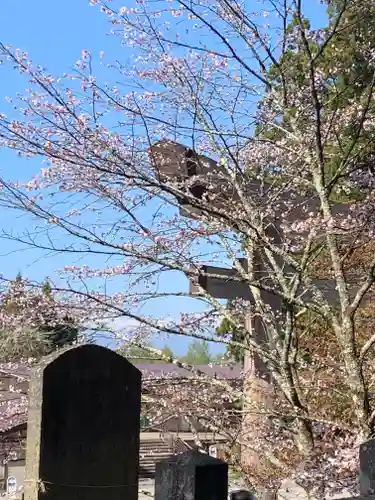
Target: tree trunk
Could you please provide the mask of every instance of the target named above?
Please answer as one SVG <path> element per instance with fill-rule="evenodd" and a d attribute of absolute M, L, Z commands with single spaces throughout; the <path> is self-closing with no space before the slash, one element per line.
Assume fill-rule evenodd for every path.
<path fill-rule="evenodd" d="M 313 434 L 310 422 L 302 418 L 297 418 L 297 427 L 296 444 L 301 455 L 305 457 L 310 456 L 313 451 L 314 447 L 314 441 Z"/>
<path fill-rule="evenodd" d="M 364 378 L 361 364 L 358 353 L 356 352 L 355 339 L 355 327 L 353 319 L 344 319 L 341 326 L 334 325 L 335 334 L 341 346 L 347 377 L 347 382 L 351 392 L 351 396 L 356 410 L 357 421 L 364 434 L 369 437 L 372 433 L 370 427 L 371 425 L 369 421 L 370 415 L 370 409 L 367 385 Z"/>
<path fill-rule="evenodd" d="M 256 353 L 252 353 L 247 350 L 245 352 L 244 369 L 245 373 L 244 384 L 244 402 L 243 409 L 242 430 L 243 442 L 249 445 L 241 445 L 241 462 L 243 467 L 248 470 L 253 470 L 252 476 L 262 475 L 262 466 L 260 454 L 261 452 L 256 449 L 262 441 L 262 436 L 267 433 L 268 427 L 267 409 L 273 409 L 274 389 L 268 369 Z M 246 322 L 250 334 L 257 328 L 255 336 L 259 339 L 259 334 L 264 335 L 259 320 L 255 320 L 249 315 Z M 262 496 L 265 500 L 272 498 L 273 492 L 269 490 L 264 489 Z"/>

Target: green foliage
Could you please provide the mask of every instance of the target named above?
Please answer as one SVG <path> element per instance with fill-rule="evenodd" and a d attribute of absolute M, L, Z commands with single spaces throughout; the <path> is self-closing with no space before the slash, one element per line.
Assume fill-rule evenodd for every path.
<path fill-rule="evenodd" d="M 153 347 L 151 344 L 147 344 L 143 347 L 139 347 L 134 345 L 128 345 L 117 350 L 117 352 L 125 357 L 130 361 L 135 364 L 158 364 L 167 362 L 165 358 L 172 359 L 174 358 L 174 354 L 170 347 L 166 345 L 162 350 L 164 358 L 160 357 L 149 349 Z"/>
<path fill-rule="evenodd" d="M 3 361 L 11 361 L 23 358 L 37 358 L 50 353 L 57 349 L 74 343 L 78 340 L 79 329 L 73 318 L 68 314 L 64 314 L 53 296 L 51 284 L 45 280 L 41 291 L 29 290 L 20 274 L 18 274 L 15 280 L 9 284 L 8 288 L 1 298 L 0 307 L 0 313 L 8 319 L 7 326 L 3 326 L 0 332 L 0 355 Z"/>
<path fill-rule="evenodd" d="M 374 73 L 371 54 L 375 45 L 375 6 L 370 2 L 352 2 L 344 0 L 329 1 L 329 23 L 325 29 L 314 32 L 310 29 L 308 21 L 303 19 L 307 35 L 306 39 L 313 63 L 300 36 L 290 37 L 283 53 L 277 63 L 270 66 L 268 76 L 272 80 L 273 91 L 283 96 L 284 106 L 279 115 L 265 125 L 257 125 L 256 136 L 273 140 L 279 140 L 285 137 L 287 133 L 297 128 L 302 133 L 310 131 L 316 119 L 315 111 L 304 114 L 304 97 L 311 101 L 311 70 L 319 81 L 320 120 L 325 121 L 325 116 L 340 116 L 347 111 L 349 119 L 340 127 L 339 141 L 324 140 L 324 148 L 325 182 L 332 201 L 341 202 L 352 202 L 362 198 L 365 194 L 360 188 L 352 188 L 349 192 L 341 173 L 344 165 L 352 170 L 373 168 L 374 158 L 373 137 L 363 129 L 356 113 L 351 114 L 351 108 L 361 107 L 364 109 L 375 106 L 372 96 Z M 293 18 L 287 29 L 290 35 L 295 30 L 299 33 L 299 19 Z M 283 172 L 270 172 L 270 181 L 274 182 L 283 177 Z M 357 161 L 352 165 L 345 165 L 349 156 Z M 265 105 L 270 95 L 259 106 Z M 331 41 L 325 44 L 326 39 Z"/>
<path fill-rule="evenodd" d="M 234 342 L 243 343 L 244 339 L 243 335 L 233 323 L 226 318 L 224 318 L 221 323 L 216 329 L 216 332 L 219 337 L 224 337 Z M 227 345 L 227 357 L 232 360 L 243 365 L 244 361 L 244 350 L 240 346 L 232 345 Z M 233 312 L 233 306 L 231 301 L 228 301 L 227 307 Z"/>
<path fill-rule="evenodd" d="M 351 203 L 366 195 L 365 188 L 353 188 L 344 191 L 345 179 L 339 176 L 348 155 L 355 159 L 355 164 L 347 166 L 346 171 L 358 169 L 375 170 L 374 140 L 371 132 L 361 129 L 359 140 L 358 133 L 361 125 L 358 121 L 358 117 L 351 119 L 350 107 L 365 106 L 375 107 L 375 99 L 371 98 L 374 75 L 374 68 L 370 55 L 375 45 L 375 5 L 371 2 L 339 0 L 330 0 L 328 9 L 329 21 L 326 28 L 314 34 L 307 19 L 302 19 L 302 23 L 306 31 L 309 50 L 314 59 L 313 68 L 315 73 L 321 80 L 319 95 L 321 107 L 319 111 L 323 124 L 326 120 L 325 114 L 331 116 L 340 116 L 347 111 L 350 118 L 341 124 L 339 141 L 324 141 L 324 155 L 325 183 L 332 202 Z M 268 76 L 272 83 L 272 92 L 283 96 L 285 104 L 271 124 L 268 120 L 257 126 L 255 133 L 257 137 L 273 141 L 285 138 L 287 133 L 296 129 L 308 135 L 311 128 L 315 127 L 315 113 L 304 113 L 304 97 L 311 101 L 311 61 L 300 36 L 289 36 L 283 53 L 277 62 L 269 67 Z M 230 321 L 225 318 L 217 329 L 217 334 L 239 342 L 244 342 L 242 336 Z M 284 173 L 270 166 L 267 182 L 278 183 L 285 182 Z M 228 346 L 227 353 L 229 357 L 239 362 L 243 362 L 243 349 L 233 346 Z M 300 20 L 294 17 L 287 28 L 288 35 L 300 32 Z M 259 104 L 260 114 L 267 110 L 268 102 L 273 97 L 266 94 L 265 99 Z M 325 47 L 324 43 L 331 35 L 334 29 L 336 33 Z"/>
<path fill-rule="evenodd" d="M 202 365 L 211 363 L 213 359 L 208 342 L 203 340 L 195 339 L 189 344 L 187 353 L 181 360 L 189 364 L 194 365 L 198 365 L 202 364 Z"/>
<path fill-rule="evenodd" d="M 235 342 L 243 342 L 243 336 L 233 324 L 228 319 L 224 318 L 219 326 L 216 330 L 218 336 L 226 337 Z M 244 361 L 244 349 L 238 346 L 232 345 L 228 345 L 227 350 L 227 357 L 232 360 L 243 365 Z"/>
<path fill-rule="evenodd" d="M 40 323 L 38 329 L 42 334 L 49 347 L 48 351 L 52 352 L 57 349 L 61 348 L 65 346 L 71 345 L 77 341 L 79 332 L 79 328 L 74 324 L 74 320 L 67 314 L 61 318 L 52 306 L 46 313 Z M 53 304 L 52 289 L 50 282 L 46 280 L 43 285 L 42 292 L 45 296 L 50 298 Z"/>
<path fill-rule="evenodd" d="M 65 346 L 71 345 L 76 342 L 78 338 L 79 330 L 68 316 L 63 319 L 64 321 L 62 323 L 53 325 L 43 324 L 40 326 L 39 330 L 44 336 L 49 346 L 49 351 L 51 352 L 57 349 L 61 348 Z"/>
<path fill-rule="evenodd" d="M 169 359 L 174 359 L 174 355 L 175 356 L 172 350 L 169 346 L 166 345 L 162 350 L 164 356 Z"/>
<path fill-rule="evenodd" d="M 171 362 L 175 359 L 179 359 L 184 362 L 189 364 L 196 365 L 202 364 L 217 363 L 222 360 L 222 355 L 213 355 L 210 351 L 209 343 L 203 340 L 196 339 L 189 344 L 187 352 L 184 356 L 178 357 L 167 344 L 162 350 L 163 357 L 160 357 L 149 349 L 153 347 L 151 344 L 147 344 L 142 347 L 140 347 L 133 345 L 128 345 L 120 348 L 116 351 L 125 357 L 135 364 L 157 364 Z"/>
<path fill-rule="evenodd" d="M 38 359 L 51 352 L 50 346 L 47 340 L 37 331 L 33 329 L 26 329 L 26 328 L 16 332 L 4 329 L 0 331 L 0 358 L 1 362 L 13 362 L 21 360 L 34 359 Z"/>

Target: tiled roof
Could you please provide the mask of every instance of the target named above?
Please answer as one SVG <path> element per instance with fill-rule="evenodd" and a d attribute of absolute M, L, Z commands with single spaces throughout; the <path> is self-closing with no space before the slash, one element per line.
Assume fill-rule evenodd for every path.
<path fill-rule="evenodd" d="M 139 364 L 135 363 L 135 366 L 141 371 L 143 375 L 148 377 L 153 376 L 157 377 L 170 376 L 182 377 L 185 378 L 196 377 L 202 374 L 221 379 L 234 380 L 242 377 L 242 368 L 238 365 L 231 366 L 211 365 L 194 365 L 193 372 L 187 369 L 172 363 L 147 363 Z M 0 374 L 2 373 L 28 379 L 30 375 L 30 368 L 25 365 L 14 363 L 0 363 Z"/>
<path fill-rule="evenodd" d="M 175 364 L 164 364 L 134 364 L 142 373 L 144 379 L 196 378 L 204 374 L 218 379 L 237 380 L 242 377 L 242 372 L 241 367 L 237 366 L 201 365 L 196 365 L 193 372 Z M 27 422 L 27 395 L 11 391 L 0 391 L 0 434 L 14 428 Z M 0 379 L 2 374 L 17 378 L 21 380 L 28 380 L 30 376 L 31 370 L 28 366 L 16 363 L 0 363 Z"/>
<path fill-rule="evenodd" d="M 24 378 L 28 379 L 30 375 L 31 370 L 29 366 L 24 364 L 11 362 L 9 363 L 0 363 L 0 377 L 2 373 L 12 375 L 17 377 Z"/>
<path fill-rule="evenodd" d="M 0 406 L 0 433 L 26 423 L 27 419 L 27 396 L 19 393 L 8 391 L 1 391 Z"/>

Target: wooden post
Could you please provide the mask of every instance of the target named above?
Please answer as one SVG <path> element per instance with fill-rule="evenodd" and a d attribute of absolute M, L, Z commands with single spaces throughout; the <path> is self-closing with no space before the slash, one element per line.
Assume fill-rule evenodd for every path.
<path fill-rule="evenodd" d="M 257 352 L 249 346 L 245 351 L 244 360 L 244 402 L 243 407 L 242 430 L 241 462 L 244 468 L 249 470 L 253 468 L 261 474 L 262 465 L 260 459 L 259 452 L 255 450 L 267 430 L 268 424 L 267 411 L 272 409 L 274 401 L 274 388 L 270 371 Z M 269 348 L 270 342 L 264 320 L 259 313 L 255 314 L 251 304 L 250 310 L 245 320 L 245 329 L 258 346 L 264 344 Z M 260 252 L 254 249 L 252 257 L 252 270 L 256 279 L 268 281 Z M 272 310 L 275 314 L 281 310 L 281 299 L 276 295 L 259 289 L 262 302 Z M 269 494 L 265 490 L 263 498 L 268 498 Z"/>
<path fill-rule="evenodd" d="M 271 373 L 266 364 L 254 350 L 246 350 L 244 364 L 244 413 L 242 421 L 243 439 L 248 442 L 251 448 L 251 442 L 258 442 L 262 440 L 262 435 L 268 431 L 269 421 L 267 417 L 267 412 L 272 409 L 274 404 L 275 388 L 273 384 Z M 264 320 L 259 313 L 255 314 L 250 310 L 245 325 L 250 337 L 254 339 L 257 345 L 265 344 L 272 351 L 272 339 L 269 338 Z M 262 284 L 262 280 L 266 284 L 276 287 L 269 277 L 269 273 L 265 267 L 262 256 L 261 249 L 253 246 L 250 264 L 255 278 Z M 260 289 L 259 293 L 263 304 L 273 312 L 275 324 L 278 322 L 277 314 L 282 311 L 282 300 L 278 295 Z M 259 459 L 259 454 L 244 445 L 241 450 L 241 462 L 247 468 L 253 467 L 260 471 L 261 465 Z M 267 235 L 272 238 L 274 244 L 280 245 L 281 241 L 280 233 L 277 227 L 270 225 L 267 229 Z M 272 492 L 264 491 L 263 499 L 272 497 Z M 278 264 L 281 265 L 280 258 L 274 256 Z M 259 407 L 259 414 L 255 412 Z"/>
<path fill-rule="evenodd" d="M 270 374 L 266 365 L 255 351 L 246 349 L 245 353 L 244 368 L 244 392 L 245 398 L 243 420 L 242 418 L 243 440 L 248 442 L 249 446 L 243 444 L 241 448 L 241 462 L 246 467 L 259 467 L 259 456 L 251 448 L 251 443 L 260 438 L 267 421 L 264 414 L 254 414 L 254 407 L 259 406 L 264 410 L 272 408 L 274 388 L 273 388 Z M 244 282 L 228 280 L 239 275 L 236 268 L 229 269 L 211 266 L 203 266 L 203 273 L 197 283 L 213 297 L 231 300 L 238 298 L 242 298 L 250 302 L 255 303 L 249 286 Z M 266 332 L 263 322 L 259 315 L 255 316 L 250 309 L 245 321 L 245 327 L 251 337 L 258 343 L 268 343 Z M 280 300 L 276 295 L 260 291 L 263 301 L 271 306 L 272 310 L 279 311 L 281 306 Z M 262 270 L 260 255 L 256 254 L 256 274 L 262 278 L 262 274 L 266 276 Z M 196 283 L 190 283 L 190 293 L 194 295 L 200 293 Z M 248 262 L 244 259 L 239 259 L 245 269 Z"/>
<path fill-rule="evenodd" d="M 261 466 L 259 458 L 259 453 L 253 449 L 253 445 L 257 446 L 257 443 L 262 440 L 262 436 L 267 430 L 268 421 L 267 416 L 267 411 L 272 409 L 274 402 L 274 387 L 269 369 L 254 350 L 245 350 L 244 361 L 244 398 L 242 424 L 242 439 L 243 443 L 241 447 L 241 462 L 245 469 L 249 469 L 254 468 L 260 470 Z M 262 320 L 259 316 L 254 316 L 251 311 L 246 318 L 246 329 L 251 337 L 259 344 L 263 342 L 268 342 L 265 329 Z M 278 305 L 275 299 L 275 307 Z"/>

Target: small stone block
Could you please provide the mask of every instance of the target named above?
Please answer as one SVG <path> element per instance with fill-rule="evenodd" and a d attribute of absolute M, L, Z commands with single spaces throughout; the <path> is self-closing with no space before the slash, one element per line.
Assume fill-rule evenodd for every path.
<path fill-rule="evenodd" d="M 224 462 L 208 455 L 195 451 L 189 451 L 184 453 L 159 462 L 156 466 L 155 487 L 155 500 L 227 500 L 228 496 L 228 465 Z"/>
<path fill-rule="evenodd" d="M 233 500 L 256 500 L 256 498 L 250 491 L 241 489 L 243 490 L 238 490 L 231 493 L 230 499 Z"/>

